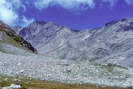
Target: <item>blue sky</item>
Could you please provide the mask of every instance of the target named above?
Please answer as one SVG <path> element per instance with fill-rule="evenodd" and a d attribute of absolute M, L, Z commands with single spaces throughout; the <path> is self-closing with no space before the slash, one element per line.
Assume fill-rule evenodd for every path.
<path fill-rule="evenodd" d="M 110 21 L 129 17 L 133 17 L 133 0 L 0 0 L 0 20 L 12 26 L 16 26 L 18 25 L 25 26 L 30 23 L 36 20 L 41 21 L 50 21 L 61 25 L 66 26 L 70 28 L 76 29 L 80 29 L 95 28 L 101 26 Z"/>

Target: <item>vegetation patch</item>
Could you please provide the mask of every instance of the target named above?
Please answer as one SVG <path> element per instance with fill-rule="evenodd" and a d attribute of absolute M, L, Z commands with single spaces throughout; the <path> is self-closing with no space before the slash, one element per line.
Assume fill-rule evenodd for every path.
<path fill-rule="evenodd" d="M 21 85 L 22 88 L 20 89 L 133 89 L 133 88 L 127 87 L 129 88 L 121 88 L 115 87 L 101 86 L 89 84 L 66 84 L 57 82 L 45 81 L 33 79 L 27 78 L 18 78 L 18 79 L 13 77 L 1 76 L 0 79 L 0 85 L 1 89 L 3 87 L 10 86 L 12 84 L 16 84 Z"/>

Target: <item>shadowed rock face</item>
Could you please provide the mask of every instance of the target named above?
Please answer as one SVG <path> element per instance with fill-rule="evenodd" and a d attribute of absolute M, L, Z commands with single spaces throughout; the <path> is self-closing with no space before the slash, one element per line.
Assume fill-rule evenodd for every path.
<path fill-rule="evenodd" d="M 127 18 L 129 19 L 124 19 L 117 21 L 113 21 L 109 23 L 105 24 L 106 25 L 100 28 L 87 30 L 81 31 L 73 31 L 70 29 L 52 23 L 40 22 L 35 22 L 29 25 L 29 26 L 22 29 L 19 34 L 26 40 L 30 42 L 41 54 L 52 56 L 63 59 L 78 60 L 89 60 L 93 62 L 101 63 L 108 63 L 119 64 L 125 66 L 132 66 L 133 64 L 133 56 L 130 55 L 133 53 L 133 19 L 131 18 Z"/>
<path fill-rule="evenodd" d="M 30 51 L 34 53 L 37 53 L 36 49 L 32 47 L 32 45 L 26 41 L 21 37 L 14 32 L 10 27 L 2 22 L 0 22 L 0 44 L 3 44 L 8 45 L 6 44 L 11 45 L 12 45 L 12 46 L 24 49 L 28 51 Z"/>

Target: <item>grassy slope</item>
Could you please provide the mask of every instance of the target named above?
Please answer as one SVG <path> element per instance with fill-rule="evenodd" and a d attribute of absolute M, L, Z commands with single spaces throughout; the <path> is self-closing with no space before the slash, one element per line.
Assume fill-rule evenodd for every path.
<path fill-rule="evenodd" d="M 0 87 L 9 86 L 9 85 L 15 83 L 13 84 L 18 84 L 22 85 L 23 88 L 21 89 L 133 89 L 133 88 L 125 88 L 111 87 L 102 87 L 94 85 L 86 84 L 82 85 L 78 84 L 65 84 L 56 82 L 44 81 L 37 80 L 33 79 L 29 79 L 25 78 L 27 79 L 22 78 L 18 80 L 15 79 L 17 78 L 9 77 L 1 76 L 0 79 Z"/>

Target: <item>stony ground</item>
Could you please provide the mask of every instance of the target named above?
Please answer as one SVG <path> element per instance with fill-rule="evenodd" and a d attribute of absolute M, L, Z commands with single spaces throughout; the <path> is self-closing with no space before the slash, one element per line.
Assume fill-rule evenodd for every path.
<path fill-rule="evenodd" d="M 34 79 L 24 78 L 19 78 L 18 80 L 18 78 L 3 76 L 1 76 L 0 79 L 0 89 L 4 87 L 9 86 L 12 84 L 22 85 L 21 86 L 22 88 L 20 89 L 133 89 L 133 88 L 129 87 L 125 88 L 116 87 L 100 86 L 93 85 L 89 84 L 66 84 L 57 82 L 45 81 L 38 80 Z"/>
<path fill-rule="evenodd" d="M 0 72 L 1 74 L 5 74 L 9 76 L 21 76 L 21 77 L 25 76 L 38 79 L 41 80 L 50 80 L 57 81 L 65 83 L 76 83 L 83 84 L 87 83 L 103 85 L 112 86 L 120 86 L 122 87 L 133 86 L 133 70 L 130 68 L 124 68 L 119 66 L 111 65 L 99 65 L 93 64 L 89 62 L 85 61 L 78 61 L 62 60 L 58 60 L 53 58 L 35 55 L 24 56 L 16 55 L 12 55 L 8 54 L 0 53 Z"/>

